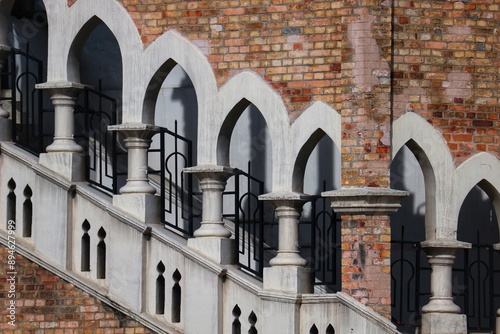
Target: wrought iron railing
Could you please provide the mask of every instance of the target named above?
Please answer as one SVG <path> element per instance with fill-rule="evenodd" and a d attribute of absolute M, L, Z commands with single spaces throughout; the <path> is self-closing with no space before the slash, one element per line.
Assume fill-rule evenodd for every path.
<path fill-rule="evenodd" d="M 75 107 L 75 138 L 84 149 L 85 157 L 85 178 L 88 183 L 95 187 L 112 194 L 117 194 L 120 186 L 124 184 L 124 178 L 126 174 L 126 149 L 119 145 L 118 137 L 116 132 L 112 132 L 107 129 L 109 125 L 117 124 L 117 103 L 115 99 L 103 93 L 100 82 L 97 90 L 85 86 L 83 92 L 83 105 Z"/>
<path fill-rule="evenodd" d="M 391 240 L 391 251 L 394 259 L 391 264 L 391 283 L 392 299 L 391 303 L 392 311 L 392 321 L 397 325 L 399 329 L 406 333 L 404 330 L 414 333 L 415 329 L 420 325 L 421 312 L 421 308 L 426 302 L 430 295 L 429 285 L 424 282 L 430 282 L 430 275 L 431 269 L 427 263 L 425 252 L 422 249 L 419 241 L 408 240 L 406 235 L 404 225 L 401 228 L 401 240 Z"/>
<path fill-rule="evenodd" d="M 341 220 L 339 215 L 331 208 L 329 200 L 319 195 L 314 195 L 311 201 L 311 219 L 310 223 L 311 243 L 311 249 L 312 251 L 310 263 L 312 270 L 312 277 L 314 284 L 324 286 L 329 291 L 334 292 L 341 291 Z M 323 191 L 326 191 L 326 182 L 323 182 Z M 306 223 L 301 221 L 301 224 Z"/>
<path fill-rule="evenodd" d="M 192 236 L 197 222 L 201 216 L 194 207 L 195 197 L 201 194 L 195 191 L 196 180 L 194 179 L 192 174 L 184 173 L 183 169 L 192 166 L 192 141 L 178 134 L 177 124 L 176 120 L 174 127 L 174 131 L 161 127 L 159 132 L 153 139 L 154 141 L 158 140 L 159 144 L 156 148 L 151 148 L 149 151 L 150 155 L 159 155 L 159 160 L 160 168 L 150 170 L 149 175 L 160 175 L 159 188 L 162 217 L 162 221 L 167 228 L 171 229 L 184 236 L 188 237 Z"/>
<path fill-rule="evenodd" d="M 251 162 L 248 162 L 248 172 L 237 169 L 233 179 L 234 183 L 234 189 L 227 189 L 222 193 L 225 198 L 232 198 L 232 205 L 230 210 L 224 209 L 223 217 L 234 222 L 235 252 L 235 257 L 238 264 L 241 268 L 262 278 L 263 270 L 265 245 L 264 244 L 264 206 L 262 201 L 259 201 L 258 196 L 264 193 L 264 182 L 251 175 Z"/>
<path fill-rule="evenodd" d="M 500 252 L 493 249 L 493 245 L 481 243 L 478 232 L 471 249 L 466 249 L 458 255 L 453 268 L 453 290 L 454 302 L 461 307 L 462 313 L 466 314 L 468 331 L 492 331 L 495 327 L 495 312 L 500 306 L 500 287 L 498 283 L 500 279 Z M 404 225 L 401 229 L 401 240 L 391 240 L 393 259 L 391 266 L 392 290 L 392 320 L 403 333 L 415 333 L 415 329 L 420 326 L 421 312 L 421 307 L 427 303 L 430 296 L 430 275 L 431 269 L 427 262 L 425 253 L 422 249 L 419 241 L 406 240 Z"/>
<path fill-rule="evenodd" d="M 3 100 L 10 100 L 11 108 L 12 130 L 12 139 L 16 144 L 37 155 L 45 151 L 53 136 L 53 122 L 47 121 L 47 114 L 53 115 L 53 110 L 48 109 L 44 109 L 44 99 L 46 99 L 46 92 L 35 88 L 36 85 L 45 81 L 44 74 L 44 67 L 43 61 L 31 55 L 28 44 L 25 52 L 11 47 L 11 49 L 7 64 L 7 70 L 5 74 L 9 78 L 10 94 L 9 98 L 3 98 Z"/>

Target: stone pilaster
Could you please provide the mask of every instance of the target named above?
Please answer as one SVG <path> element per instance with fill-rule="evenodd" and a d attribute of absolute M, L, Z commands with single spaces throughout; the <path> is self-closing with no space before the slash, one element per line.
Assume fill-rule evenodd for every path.
<path fill-rule="evenodd" d="M 282 193 L 272 193 L 259 196 L 259 200 L 271 201 L 275 207 L 279 225 L 279 243 L 277 256 L 270 261 L 271 268 L 264 268 L 263 281 L 264 289 L 295 293 L 311 293 L 312 289 L 310 269 L 306 267 L 307 261 L 300 256 L 298 247 L 299 241 L 299 220 L 304 203 L 310 200 L 310 196 L 301 193 L 289 192 Z"/>
<path fill-rule="evenodd" d="M 436 334 L 467 333 L 467 325 L 465 315 L 460 314 L 460 307 L 453 303 L 452 288 L 452 269 L 455 259 L 455 255 L 459 250 L 472 247 L 469 243 L 461 242 L 454 240 L 427 240 L 421 244 L 427 255 L 428 261 L 432 268 L 431 277 L 431 296 L 428 304 L 422 307 L 422 321 L 421 334 Z"/>
<path fill-rule="evenodd" d="M 83 148 L 74 141 L 74 111 L 78 95 L 85 86 L 81 84 L 72 82 L 47 82 L 47 83 L 35 85 L 37 89 L 45 89 L 49 91 L 54 109 L 54 139 L 52 144 L 47 147 L 47 153 L 40 154 L 40 164 L 71 181 L 80 181 L 84 180 L 84 161 Z"/>
<path fill-rule="evenodd" d="M 0 141 L 9 141 L 12 139 L 11 130 L 11 126 L 10 113 L 2 107 L 2 103 L 0 103 Z M 0 74 L 5 64 L 7 57 L 10 51 L 10 47 L 4 45 L 0 45 Z M 0 85 L 0 96 L 2 93 L 2 88 Z M 1 86 L 1 79 L 0 84 Z"/>
<path fill-rule="evenodd" d="M 342 248 L 342 291 L 370 307 L 382 315 L 390 318 L 391 310 L 391 285 L 390 264 L 391 234 L 389 214 L 398 210 L 402 197 L 409 196 L 408 192 L 382 188 L 349 188 L 321 193 L 322 196 L 330 199 L 333 210 L 342 215 L 342 232 L 341 236 Z"/>
<path fill-rule="evenodd" d="M 200 166 L 185 168 L 184 172 L 194 174 L 199 178 L 203 199 L 203 205 L 201 227 L 194 232 L 194 238 L 188 239 L 188 246 L 196 250 L 216 262 L 222 264 L 229 264 L 234 263 L 234 239 L 230 239 L 232 233 L 224 227 L 224 223 L 222 217 L 222 207 L 223 201 L 222 194 L 226 185 L 226 181 L 235 173 L 232 168 L 221 166 L 212 165 L 208 166 Z"/>
<path fill-rule="evenodd" d="M 158 222 L 160 217 L 160 211 L 159 198 L 156 194 L 156 189 L 149 183 L 148 174 L 148 150 L 151 144 L 151 139 L 159 129 L 158 127 L 146 124 L 121 124 L 107 127 L 111 131 L 117 131 L 123 136 L 128 153 L 127 183 L 119 190 L 120 194 L 113 196 L 113 205 L 132 215 L 145 223 L 154 222 Z"/>

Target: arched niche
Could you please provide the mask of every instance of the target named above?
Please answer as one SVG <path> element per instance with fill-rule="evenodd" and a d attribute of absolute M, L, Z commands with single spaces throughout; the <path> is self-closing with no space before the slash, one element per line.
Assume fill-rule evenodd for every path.
<path fill-rule="evenodd" d="M 94 87 L 96 90 L 101 88 L 103 93 L 120 101 L 122 98 L 123 76 L 122 56 L 119 44 L 115 36 L 105 23 L 98 16 L 94 16 L 85 23 L 76 36 L 71 45 L 67 65 L 68 81 L 80 83 Z M 118 103 L 119 108 L 120 110 L 120 102 Z"/>
<path fill-rule="evenodd" d="M 402 182 L 401 173 L 405 171 L 407 165 L 411 165 L 415 166 L 418 164 L 421 174 L 413 168 L 415 175 L 423 175 L 423 186 L 421 183 L 415 190 L 415 195 L 409 199 L 419 197 L 424 193 L 424 209 L 420 203 L 418 210 L 425 212 L 425 239 L 434 239 L 437 222 L 436 195 L 436 177 L 434 169 L 426 153 L 420 145 L 414 139 L 409 139 L 401 150 L 397 152 L 398 155 L 402 149 L 404 151 L 399 159 L 394 158 L 391 167 L 391 185 L 398 189 Z M 411 153 L 414 158 L 409 158 Z M 412 182 L 407 179 L 406 182 Z"/>
<path fill-rule="evenodd" d="M 191 141 L 192 145 L 191 159 L 193 165 L 196 165 L 198 134 L 198 107 L 197 94 L 193 83 L 184 68 L 172 59 L 168 59 L 157 71 L 150 81 L 145 95 L 142 112 L 153 115 L 155 125 L 163 127 Z M 158 138 L 154 136 L 152 147 L 159 148 Z M 187 147 L 178 147 L 184 154 L 188 154 Z M 151 164 L 155 164 L 153 156 L 153 160 Z"/>

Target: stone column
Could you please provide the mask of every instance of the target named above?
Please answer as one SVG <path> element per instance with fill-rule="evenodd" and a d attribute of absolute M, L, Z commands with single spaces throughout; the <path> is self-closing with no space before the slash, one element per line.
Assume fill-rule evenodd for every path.
<path fill-rule="evenodd" d="M 3 108 L 0 102 L 0 141 L 9 141 L 12 139 L 11 134 L 11 126 L 10 113 Z M 10 51 L 10 47 L 4 45 L 0 45 L 0 74 L 6 62 L 7 57 Z M 2 93 L 2 88 L 0 85 L 0 96 Z M 1 79 L 0 84 L 1 86 Z"/>
<path fill-rule="evenodd" d="M 271 268 L 264 268 L 263 279 L 263 285 L 264 289 L 295 293 L 311 293 L 313 289 L 310 269 L 306 267 L 307 261 L 299 255 L 299 220 L 302 210 L 303 205 L 310 200 L 310 196 L 301 193 L 291 192 L 285 192 L 283 193 L 272 193 L 259 196 L 259 200 L 271 201 L 275 207 L 279 225 L 279 239 L 278 254 L 270 262 Z"/>
<path fill-rule="evenodd" d="M 74 141 L 74 110 L 78 95 L 84 87 L 82 84 L 70 82 L 49 82 L 35 85 L 37 89 L 45 89 L 49 91 L 54 109 L 54 142 L 46 148 L 47 154 L 40 154 L 40 164 L 72 181 L 84 181 L 84 161 L 83 148 Z"/>
<path fill-rule="evenodd" d="M 148 150 L 152 141 L 151 139 L 160 129 L 156 126 L 145 124 L 122 124 L 118 125 L 112 125 L 107 128 L 111 131 L 117 131 L 123 136 L 128 153 L 127 183 L 119 190 L 120 194 L 113 196 L 113 205 L 132 215 L 145 223 L 150 223 L 159 222 L 160 216 L 159 196 L 155 196 L 156 190 L 149 182 L 148 175 Z"/>
<path fill-rule="evenodd" d="M 196 250 L 217 263 L 224 264 L 233 264 L 235 260 L 234 257 L 234 239 L 230 239 L 232 233 L 225 228 L 222 216 L 223 199 L 222 194 L 226 185 L 226 181 L 235 173 L 232 168 L 221 166 L 211 165 L 209 166 L 198 166 L 186 168 L 184 172 L 194 174 L 199 178 L 203 199 L 203 205 L 201 227 L 194 232 L 194 238 L 188 239 L 188 246 Z"/>
<path fill-rule="evenodd" d="M 427 240 L 421 244 L 427 255 L 428 261 L 432 268 L 431 277 L 431 296 L 428 304 L 422 307 L 422 325 L 420 334 L 434 334 L 467 333 L 466 315 L 460 314 L 460 307 L 453 303 L 452 288 L 452 267 L 455 260 L 456 253 L 461 249 L 470 248 L 471 244 L 452 240 Z"/>

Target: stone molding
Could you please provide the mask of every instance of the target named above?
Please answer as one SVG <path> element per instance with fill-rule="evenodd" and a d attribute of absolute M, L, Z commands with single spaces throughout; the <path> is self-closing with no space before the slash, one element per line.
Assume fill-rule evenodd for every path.
<path fill-rule="evenodd" d="M 410 192 L 384 188 L 347 188 L 343 189 L 324 192 L 321 193 L 322 196 L 331 200 L 331 207 L 338 213 L 345 214 L 380 215 L 385 215 L 396 212 L 401 207 L 400 202 L 403 197 L 409 196 Z"/>

